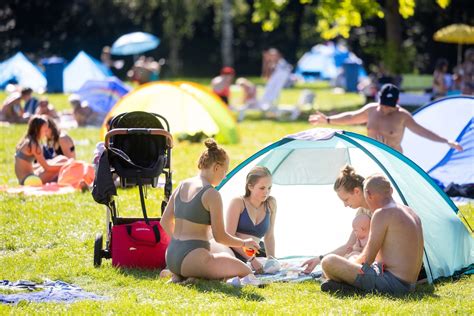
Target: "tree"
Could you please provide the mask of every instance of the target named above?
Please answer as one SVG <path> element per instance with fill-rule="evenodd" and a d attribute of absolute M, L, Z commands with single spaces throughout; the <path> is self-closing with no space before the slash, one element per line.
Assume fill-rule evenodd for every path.
<path fill-rule="evenodd" d="M 321 0 L 314 4 L 312 0 L 300 0 L 301 4 L 312 6 L 317 20 L 316 29 L 324 39 L 331 39 L 341 36 L 348 39 L 351 29 L 362 26 L 362 21 L 375 17 L 384 18 L 385 22 L 386 36 L 386 46 L 385 63 L 392 72 L 399 74 L 401 62 L 403 58 L 402 49 L 402 25 L 401 20 L 413 16 L 415 8 L 415 0 L 384 0 L 383 7 L 377 0 Z M 254 22 L 261 22 L 263 31 L 272 31 L 280 23 L 279 12 L 285 9 L 289 2 L 288 0 L 255 0 L 254 6 L 255 10 L 253 18 Z M 449 4 L 451 0 L 437 0 L 438 5 L 442 8 L 446 8 Z"/>

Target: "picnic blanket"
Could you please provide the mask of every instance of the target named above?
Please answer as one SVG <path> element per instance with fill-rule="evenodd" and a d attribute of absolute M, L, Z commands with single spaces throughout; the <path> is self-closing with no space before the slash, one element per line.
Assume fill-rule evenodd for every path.
<path fill-rule="evenodd" d="M 277 273 L 271 274 L 257 274 L 256 276 L 262 283 L 266 284 L 276 282 L 300 282 L 310 280 L 319 280 L 321 273 L 321 269 L 319 264 L 311 274 L 307 274 L 303 273 L 304 268 L 301 267 L 302 263 L 309 259 L 308 257 L 293 257 L 291 258 L 286 258 L 278 259 L 281 265 L 281 269 Z"/>
<path fill-rule="evenodd" d="M 62 194 L 67 194 L 72 193 L 78 191 L 71 185 L 61 185 L 57 183 L 53 182 L 54 183 L 48 183 L 41 186 L 27 186 L 11 187 L 11 188 L 4 186 L 0 187 L 0 191 L 3 191 L 10 194 L 22 194 L 30 196 L 40 196 Z"/>
<path fill-rule="evenodd" d="M 21 301 L 36 302 L 60 302 L 69 303 L 81 300 L 105 300 L 109 298 L 97 295 L 83 290 L 79 287 L 62 281 L 46 281 L 41 284 L 29 281 L 23 281 L 11 282 L 7 280 L 0 280 L 0 290 L 15 291 L 23 291 L 22 293 L 8 294 L 0 294 L 0 303 L 9 304 L 17 304 Z"/>

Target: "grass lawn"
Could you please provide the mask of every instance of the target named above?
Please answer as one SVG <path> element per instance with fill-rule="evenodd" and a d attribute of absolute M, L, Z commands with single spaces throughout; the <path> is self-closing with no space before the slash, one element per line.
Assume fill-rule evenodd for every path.
<path fill-rule="evenodd" d="M 220 282 L 201 281 L 194 285 L 185 286 L 169 284 L 158 276 L 158 271 L 124 270 L 113 268 L 109 259 L 99 268 L 93 268 L 93 245 L 95 234 L 105 230 L 105 209 L 93 201 L 89 193 L 44 197 L 32 197 L 17 195 L 10 195 L 0 192 L 0 279 L 42 281 L 46 279 L 61 280 L 78 285 L 88 291 L 111 298 L 106 301 L 84 301 L 70 304 L 44 303 L 39 304 L 23 302 L 16 306 L 0 305 L 0 315 L 47 314 L 152 314 L 164 313 L 193 314 L 201 313 L 210 314 L 249 313 L 270 314 L 352 314 L 358 313 L 397 314 L 474 314 L 474 277 L 464 276 L 455 281 L 446 280 L 433 285 L 424 285 L 414 294 L 405 298 L 394 298 L 374 295 L 342 297 L 328 295 L 321 292 L 317 283 L 311 282 L 296 284 L 272 284 L 264 288 L 246 287 L 242 289 L 233 288 Z M 257 150 L 287 134 L 310 128 L 306 122 L 281 122 L 248 120 L 239 125 L 242 140 L 240 144 L 224 146 L 230 155 L 232 168 Z M 13 169 L 15 145 L 25 130 L 25 125 L 12 126 L 0 126 L 2 138 L 0 142 L 0 184 L 10 186 L 18 184 Z M 181 142 L 173 149 L 173 163 L 175 185 L 182 179 L 197 174 L 196 161 L 204 147 L 200 144 Z M 99 139 L 97 128 L 79 128 L 68 132 L 76 141 L 78 159 L 90 161 L 95 144 Z M 119 208 L 122 215 L 141 215 L 137 189 L 119 190 Z M 160 190 L 149 190 L 147 206 L 157 216 L 162 195 Z M 66 98 L 62 95 L 50 96 L 50 101 L 62 109 L 67 108 Z M 465 213 L 472 226 L 473 220 L 473 210 L 465 208 Z M 365 134 L 364 127 L 345 127 L 349 130 Z"/>

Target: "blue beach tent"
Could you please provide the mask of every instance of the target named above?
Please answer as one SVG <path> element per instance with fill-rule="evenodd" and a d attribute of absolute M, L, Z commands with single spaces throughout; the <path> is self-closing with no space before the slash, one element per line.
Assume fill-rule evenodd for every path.
<path fill-rule="evenodd" d="M 81 101 L 87 101 L 90 107 L 96 112 L 107 114 L 119 99 L 130 91 L 130 87 L 126 86 L 123 82 L 116 77 L 109 77 L 104 80 L 87 80 L 84 84 L 76 93 L 81 97 Z"/>
<path fill-rule="evenodd" d="M 256 165 L 267 166 L 273 175 L 272 195 L 276 198 L 278 206 L 277 217 L 275 226 L 276 252 L 277 257 L 302 256 L 313 256 L 328 252 L 345 243 L 352 230 L 352 221 L 356 211 L 345 207 L 333 190 L 333 184 L 343 166 L 350 163 L 358 173 L 367 176 L 376 173 L 382 173 L 390 180 L 394 189 L 394 197 L 397 202 L 410 206 L 419 216 L 423 224 L 424 240 L 424 265 L 430 282 L 438 278 L 452 275 L 456 272 L 474 263 L 474 245 L 473 238 L 457 216 L 457 208 L 449 198 L 431 179 L 422 169 L 398 152 L 385 145 L 365 136 L 345 131 L 317 128 L 288 136 L 264 148 L 243 162 L 228 174 L 219 187 L 226 210 L 231 199 L 240 194 L 244 194 L 245 178 L 249 170 Z"/>
<path fill-rule="evenodd" d="M 98 61 L 83 51 L 80 51 L 76 56 L 66 67 L 64 70 L 64 92 L 75 92 L 80 89 L 85 82 L 89 80 L 104 80 L 112 75 L 111 71 Z"/>
<path fill-rule="evenodd" d="M 402 141 L 402 146 L 405 155 L 415 162 L 433 178 L 442 188 L 446 187 L 451 183 L 461 184 L 474 183 L 474 97 L 468 96 L 456 96 L 437 100 L 424 106 L 414 113 L 413 116 L 416 122 L 443 137 L 450 140 L 455 140 L 460 143 L 464 150 L 459 152 L 451 148 L 445 144 L 434 142 L 419 136 L 407 130 Z"/>
<path fill-rule="evenodd" d="M 358 64 L 358 74 L 359 78 L 368 76 L 362 65 L 362 61 L 354 54 L 343 47 L 337 47 L 331 42 L 326 45 L 319 44 L 315 46 L 301 57 L 298 62 L 294 73 L 307 81 L 313 81 L 317 79 L 328 80 L 333 80 L 339 75 L 342 70 L 344 63 L 349 63 Z"/>
<path fill-rule="evenodd" d="M 47 81 L 42 71 L 38 67 L 31 63 L 23 53 L 19 52 L 12 57 L 6 60 L 0 64 L 0 89 L 5 89 L 6 85 L 10 83 L 17 83 L 23 87 L 29 87 L 37 92 L 41 92 L 46 89 Z"/>

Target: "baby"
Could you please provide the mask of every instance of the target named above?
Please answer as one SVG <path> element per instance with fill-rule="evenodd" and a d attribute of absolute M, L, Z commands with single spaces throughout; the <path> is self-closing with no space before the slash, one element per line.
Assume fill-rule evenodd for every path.
<path fill-rule="evenodd" d="M 355 234 L 357 239 L 353 246 L 347 249 L 347 253 L 345 257 L 351 260 L 357 257 L 363 250 L 367 243 L 370 229 L 370 222 L 371 220 L 369 216 L 365 214 L 360 214 L 354 218 L 353 223 L 352 221 L 353 230 Z"/>

